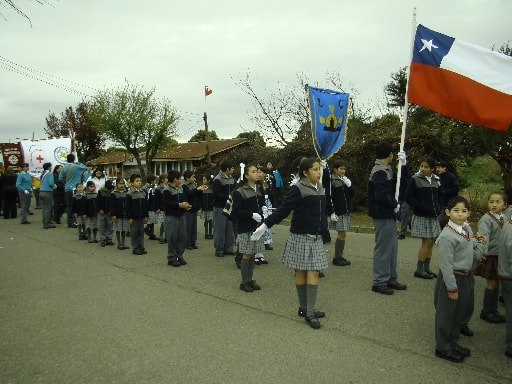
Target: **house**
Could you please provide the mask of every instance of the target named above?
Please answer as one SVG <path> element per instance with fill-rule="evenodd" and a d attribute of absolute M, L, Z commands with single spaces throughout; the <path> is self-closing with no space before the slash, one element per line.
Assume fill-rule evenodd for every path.
<path fill-rule="evenodd" d="M 206 141 L 201 142 L 179 143 L 171 148 L 158 152 L 153 159 L 152 173 L 156 175 L 166 173 L 170 170 L 177 170 L 182 172 L 188 169 L 194 170 L 208 166 L 207 159 Z M 115 178 L 119 176 L 127 178 L 134 173 L 138 173 L 139 169 L 135 160 L 131 154 L 126 151 L 118 150 L 98 158 L 91 162 L 97 166 L 103 166 L 104 170 L 108 178 Z M 209 146 L 211 158 L 216 160 L 219 159 L 229 158 L 231 152 L 242 146 L 250 146 L 250 141 L 245 138 L 217 140 L 209 142 Z M 140 153 L 143 166 L 145 166 L 145 162 L 144 153 Z"/>

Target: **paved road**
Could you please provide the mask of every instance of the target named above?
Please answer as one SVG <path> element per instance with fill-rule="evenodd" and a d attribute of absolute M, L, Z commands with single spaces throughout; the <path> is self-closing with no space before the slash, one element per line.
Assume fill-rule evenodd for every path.
<path fill-rule="evenodd" d="M 40 211 L 35 211 L 31 225 L 21 225 L 18 220 L 0 220 L 0 383 L 88 383 L 428 383 L 512 383 L 512 361 L 504 356 L 504 325 L 490 325 L 475 317 L 470 324 L 476 336 L 461 339 L 461 344 L 472 349 L 472 356 L 460 365 L 434 357 L 433 315 L 432 295 L 434 283 L 412 277 L 419 240 L 409 238 L 399 243 L 399 280 L 409 285 L 408 291 L 383 296 L 370 291 L 373 235 L 351 232 L 347 237 L 346 255 L 353 263 L 348 267 L 329 267 L 319 289 L 317 306 L 328 313 L 320 330 L 313 330 L 296 314 L 297 302 L 292 271 L 278 262 L 287 233 L 287 226 L 273 227 L 275 249 L 266 253 L 270 264 L 256 267 L 254 276 L 263 288 L 260 292 L 246 293 L 238 290 L 239 274 L 232 257 L 215 258 L 211 240 L 200 240 L 200 250 L 186 251 L 187 266 L 176 268 L 166 266 L 165 246 L 147 240 L 148 256 L 134 256 L 130 252 L 77 240 L 77 232 L 62 225 L 48 231 L 41 228 Z M 481 303 L 483 280 L 478 278 L 476 293 L 477 309 Z"/>

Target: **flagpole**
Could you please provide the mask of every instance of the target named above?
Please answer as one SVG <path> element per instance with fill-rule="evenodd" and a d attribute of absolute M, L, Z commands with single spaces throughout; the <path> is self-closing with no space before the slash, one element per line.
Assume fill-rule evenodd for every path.
<path fill-rule="evenodd" d="M 407 125 L 408 111 L 409 104 L 408 101 L 408 90 L 409 80 L 410 66 L 412 62 L 414 42 L 417 24 L 416 23 L 416 7 L 414 7 L 413 12 L 411 35 L 410 54 L 409 61 L 409 65 L 407 66 L 406 75 L 407 82 L 406 86 L 404 106 L 403 111 L 402 124 L 400 146 L 400 152 L 404 152 L 405 138 L 405 134 Z M 395 198 L 398 202 L 398 200 L 400 189 L 402 162 L 403 161 L 399 160 L 397 172 L 397 178 L 395 194 Z"/>

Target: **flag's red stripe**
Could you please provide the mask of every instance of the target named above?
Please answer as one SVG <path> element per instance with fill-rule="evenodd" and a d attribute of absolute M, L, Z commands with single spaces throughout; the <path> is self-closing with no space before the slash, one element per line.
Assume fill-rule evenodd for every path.
<path fill-rule="evenodd" d="M 412 62 L 408 87 L 408 98 L 409 102 L 426 107 L 447 116 L 471 123 L 502 131 L 507 131 L 512 121 L 512 96 L 498 91 L 451 71 L 417 62 Z"/>

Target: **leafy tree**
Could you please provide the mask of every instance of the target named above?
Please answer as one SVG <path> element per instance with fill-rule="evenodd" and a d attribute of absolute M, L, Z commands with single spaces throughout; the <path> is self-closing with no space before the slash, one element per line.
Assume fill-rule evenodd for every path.
<path fill-rule="evenodd" d="M 188 142 L 195 142 L 206 141 L 206 131 L 204 130 L 198 130 L 198 132 L 191 137 Z M 216 132 L 214 131 L 210 131 L 209 129 L 208 134 L 209 140 L 210 142 L 214 140 L 219 140 L 219 138 Z"/>
<path fill-rule="evenodd" d="M 100 91 L 95 95 L 91 110 L 91 116 L 95 126 L 113 142 L 125 148 L 133 156 L 137 163 L 142 177 L 150 173 L 153 167 L 153 159 L 158 151 L 168 146 L 172 136 L 176 134 L 176 126 L 179 119 L 175 109 L 167 99 L 158 99 L 154 98 L 155 88 L 147 91 L 141 87 L 130 85 L 127 81 L 123 88 L 111 89 Z M 142 164 L 142 159 L 146 160 L 146 170 Z"/>
<path fill-rule="evenodd" d="M 397 72 L 391 74 L 391 81 L 385 86 L 384 90 L 387 97 L 387 106 L 393 108 L 397 107 L 399 108 L 403 108 L 405 104 L 405 96 L 407 80 L 407 67 L 403 67 Z"/>
<path fill-rule="evenodd" d="M 61 113 L 60 119 L 51 111 L 46 119 L 46 126 L 44 130 L 47 135 L 53 137 L 68 136 L 71 130 L 75 136 L 75 147 L 79 158 L 84 162 L 94 159 L 102 154 L 102 148 L 105 142 L 105 138 L 103 134 L 97 130 L 95 128 L 89 112 L 90 106 L 84 100 L 78 104 L 75 110 L 71 106 Z"/>
<path fill-rule="evenodd" d="M 265 139 L 263 137 L 260 132 L 256 131 L 252 131 L 248 132 L 243 132 L 239 134 L 236 138 L 245 138 L 255 145 L 262 146 L 260 147 L 265 147 L 266 145 Z"/>

